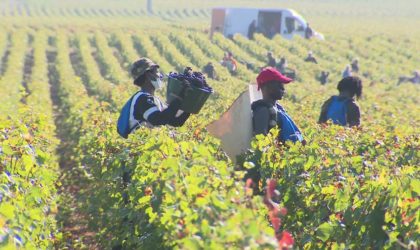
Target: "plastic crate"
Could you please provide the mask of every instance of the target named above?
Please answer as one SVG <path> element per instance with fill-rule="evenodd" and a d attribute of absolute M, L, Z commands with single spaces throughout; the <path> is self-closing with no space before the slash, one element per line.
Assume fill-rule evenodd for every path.
<path fill-rule="evenodd" d="M 185 90 L 184 97 L 182 101 L 180 109 L 186 112 L 191 113 L 197 114 L 201 109 L 210 95 L 213 91 L 208 89 L 200 88 L 195 87 L 194 85 L 190 85 L 191 87 Z M 183 82 L 175 78 L 169 77 L 168 80 L 167 95 L 166 93 L 167 102 L 170 103 L 176 96 L 180 96 L 182 92 L 186 86 Z"/>

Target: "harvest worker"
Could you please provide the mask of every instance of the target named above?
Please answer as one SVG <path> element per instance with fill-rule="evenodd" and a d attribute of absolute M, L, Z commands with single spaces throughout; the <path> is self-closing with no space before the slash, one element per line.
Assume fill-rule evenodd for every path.
<path fill-rule="evenodd" d="M 267 67 L 262 70 L 257 77 L 258 90 L 261 90 L 263 98 L 252 103 L 251 107 L 253 114 L 253 126 L 254 134 L 262 134 L 266 135 L 269 131 L 269 130 L 277 125 L 279 127 L 280 131 L 278 138 L 280 142 L 292 141 L 295 142 L 297 141 L 304 142 L 300 131 L 294 122 L 281 105 L 276 100 L 281 100 L 284 95 L 285 91 L 284 85 L 289 83 L 294 80 L 283 75 L 274 68 L 272 67 Z"/>
<path fill-rule="evenodd" d="M 360 126 L 360 111 L 359 107 L 355 102 L 354 97 L 360 98 L 362 94 L 362 82 L 360 78 L 355 76 L 350 76 L 342 79 L 338 84 L 337 88 L 339 92 L 339 96 L 333 96 L 330 98 L 323 104 L 319 120 L 319 123 L 325 123 L 329 120 L 332 120 L 333 123 L 344 126 Z"/>
<path fill-rule="evenodd" d="M 252 40 L 253 38 L 254 40 L 254 33 L 257 31 L 256 20 L 253 20 L 248 27 L 248 35 L 247 33 L 248 39 Z"/>
<path fill-rule="evenodd" d="M 235 74 L 237 69 L 237 62 L 234 58 L 232 53 L 230 52 L 226 52 L 224 58 L 222 60 L 221 64 L 229 70 L 231 74 Z"/>
<path fill-rule="evenodd" d="M 399 79 L 398 84 L 397 82 L 398 85 L 406 81 L 412 82 L 412 83 L 416 84 L 420 83 L 420 71 L 417 70 L 413 72 L 413 76 L 412 77 L 406 76 L 400 76 Z"/>
<path fill-rule="evenodd" d="M 409 79 L 412 83 L 420 83 L 420 72 L 417 70 L 413 72 L 413 77 Z"/>
<path fill-rule="evenodd" d="M 208 64 L 204 66 L 203 71 L 210 79 L 216 79 L 216 71 L 214 66 L 212 62 L 209 62 Z"/>
<path fill-rule="evenodd" d="M 314 32 L 312 28 L 310 26 L 308 22 L 307 25 L 307 26 L 305 30 L 305 38 L 308 39 L 312 38 L 314 36 Z"/>
<path fill-rule="evenodd" d="M 350 65 L 346 65 L 345 69 L 342 74 L 342 77 L 345 78 L 353 75 L 352 72 Z"/>
<path fill-rule="evenodd" d="M 273 53 L 269 51 L 268 53 L 267 51 L 267 61 L 268 59 L 267 66 L 270 67 L 276 67 L 276 60 L 273 55 Z"/>
<path fill-rule="evenodd" d="M 163 84 L 162 80 L 162 76 L 159 71 L 159 66 L 149 59 L 147 58 L 142 58 L 132 64 L 131 74 L 134 79 L 134 84 L 142 89 L 134 95 L 124 107 L 118 122 L 118 131 L 123 137 L 127 137 L 129 133 L 143 125 L 150 127 L 161 125 L 169 125 L 178 127 L 183 125 L 190 115 L 191 114 L 180 110 L 182 96 L 178 96 L 167 106 L 160 101 L 159 98 L 154 95 L 155 90 L 162 88 Z M 124 111 L 127 110 L 128 115 L 124 116 L 128 118 L 128 124 L 125 124 L 123 116 Z M 126 131 L 125 133 L 121 131 Z"/>
<path fill-rule="evenodd" d="M 307 62 L 311 62 L 316 64 L 318 63 L 316 58 L 314 56 L 312 51 L 310 51 L 309 50 L 308 55 L 305 59 L 304 61 Z"/>
<path fill-rule="evenodd" d="M 319 76 L 319 80 L 322 85 L 324 85 L 328 82 L 329 72 L 327 71 L 321 71 L 321 75 Z"/>
<path fill-rule="evenodd" d="M 283 75 L 274 68 L 272 67 L 266 67 L 261 71 L 257 77 L 258 90 L 262 91 L 262 99 L 254 102 L 251 104 L 253 124 L 253 131 L 254 135 L 262 134 L 266 135 L 272 127 L 278 126 L 280 130 L 278 137 L 278 141 L 282 143 L 289 141 L 295 142 L 299 141 L 305 144 L 305 142 L 298 128 L 284 109 L 277 101 L 281 99 L 284 95 L 285 91 L 284 85 L 289 83 L 294 80 Z M 259 190 L 258 184 L 261 178 L 260 172 L 260 168 L 258 165 L 248 170 L 244 177 L 244 180 L 252 179 L 253 183 L 253 190 L 254 194 L 261 194 L 261 190 Z"/>
<path fill-rule="evenodd" d="M 355 59 L 351 62 L 351 68 L 352 72 L 358 73 L 359 71 L 359 62 L 357 58 Z"/>
<path fill-rule="evenodd" d="M 287 61 L 285 57 L 281 57 L 279 62 L 276 67 L 281 74 L 285 74 L 286 70 L 288 65 L 287 66 Z"/>
<path fill-rule="evenodd" d="M 131 73 L 134 79 L 134 85 L 135 85 L 141 88 L 140 95 L 135 102 L 133 114 L 138 123 L 145 122 L 148 124 L 153 126 L 162 125 L 182 126 L 191 114 L 180 111 L 181 115 L 176 116 L 181 105 L 182 97 L 177 97 L 167 106 L 160 101 L 159 98 L 154 95 L 155 91 L 163 87 L 162 76 L 159 71 L 159 66 L 147 58 L 141 58 L 132 65 Z"/>

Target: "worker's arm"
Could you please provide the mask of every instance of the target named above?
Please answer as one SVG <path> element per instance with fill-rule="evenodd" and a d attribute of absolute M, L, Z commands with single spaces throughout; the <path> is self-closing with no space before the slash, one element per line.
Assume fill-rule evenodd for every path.
<path fill-rule="evenodd" d="M 349 102 L 347 108 L 347 122 L 350 127 L 355 126 L 359 126 L 360 124 L 360 110 L 358 106 L 355 102 Z"/>
<path fill-rule="evenodd" d="M 322 106 L 320 115 L 318 123 L 326 123 L 327 121 L 327 116 L 328 108 L 332 100 L 332 98 L 331 98 L 324 102 L 324 104 Z"/>
<path fill-rule="evenodd" d="M 176 118 L 175 116 L 181 104 L 181 101 L 177 99 L 174 99 L 167 108 L 161 111 L 156 104 L 153 96 L 149 95 L 144 95 L 139 97 L 136 103 L 135 113 L 134 115 L 135 119 L 140 120 L 144 120 L 148 122 L 154 126 L 170 124 L 175 122 Z"/>

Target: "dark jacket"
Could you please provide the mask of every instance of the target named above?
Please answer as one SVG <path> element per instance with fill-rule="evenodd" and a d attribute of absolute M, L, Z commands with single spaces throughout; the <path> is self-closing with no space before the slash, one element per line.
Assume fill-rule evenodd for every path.
<path fill-rule="evenodd" d="M 190 115 L 190 113 L 182 112 L 178 116 L 177 114 L 181 105 L 181 101 L 177 99 L 171 102 L 169 106 L 166 108 L 158 98 L 151 95 L 152 94 L 145 93 L 138 98 L 134 106 L 134 118 L 140 122 L 138 123 L 146 122 L 150 125 L 154 126 L 165 125 L 169 125 L 179 127 L 183 125 Z"/>

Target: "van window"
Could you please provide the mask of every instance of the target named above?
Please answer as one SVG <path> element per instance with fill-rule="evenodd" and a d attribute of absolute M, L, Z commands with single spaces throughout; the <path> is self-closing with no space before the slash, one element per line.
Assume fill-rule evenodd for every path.
<path fill-rule="evenodd" d="M 304 31 L 304 27 L 303 26 L 299 21 L 292 17 L 286 17 L 285 19 L 287 31 L 288 34 L 293 33 L 295 31 Z"/>
<path fill-rule="evenodd" d="M 299 31 L 304 31 L 304 27 L 303 26 L 300 22 L 296 22 L 297 28 L 296 30 Z"/>
<path fill-rule="evenodd" d="M 280 34 L 281 20 L 281 12 L 265 11 L 259 11 L 258 15 L 257 28 L 259 32 L 263 33 L 266 37 L 271 38 L 276 34 Z"/>
<path fill-rule="evenodd" d="M 287 31 L 288 34 L 292 33 L 295 29 L 295 19 L 290 17 L 286 17 L 285 20 Z"/>

